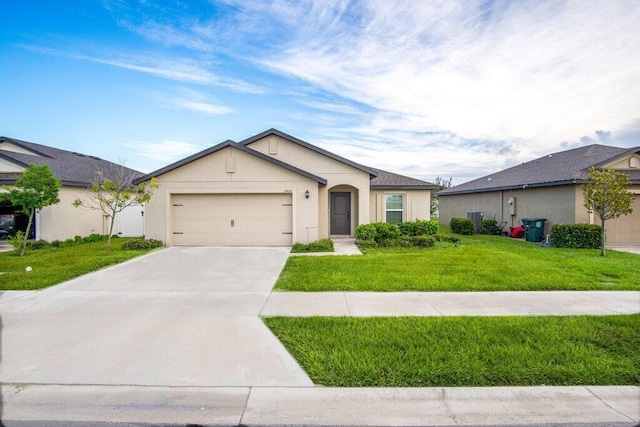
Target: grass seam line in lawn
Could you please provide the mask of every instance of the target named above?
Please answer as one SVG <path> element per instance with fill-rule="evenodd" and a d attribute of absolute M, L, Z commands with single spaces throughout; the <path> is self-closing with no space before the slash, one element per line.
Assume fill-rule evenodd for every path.
<path fill-rule="evenodd" d="M 626 414 L 620 411 L 609 404 L 605 401 L 597 394 L 591 390 L 589 386 L 583 386 L 586 390 L 606 406 L 615 412 L 623 416 L 633 422 L 637 421 L 632 418 L 631 418 Z"/>

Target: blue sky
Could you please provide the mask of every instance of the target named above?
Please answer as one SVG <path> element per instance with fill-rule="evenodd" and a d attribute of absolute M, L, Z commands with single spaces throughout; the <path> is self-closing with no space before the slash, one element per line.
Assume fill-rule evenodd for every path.
<path fill-rule="evenodd" d="M 456 184 L 553 152 L 596 142 L 626 147 L 640 145 L 640 1 L 565 1 L 377 1 L 187 0 L 183 1 L 67 0 L 3 0 L 0 6 L 0 135 L 95 155 L 147 172 L 228 139 L 238 141 L 273 127 L 361 163 L 427 180 L 452 176 Z"/>

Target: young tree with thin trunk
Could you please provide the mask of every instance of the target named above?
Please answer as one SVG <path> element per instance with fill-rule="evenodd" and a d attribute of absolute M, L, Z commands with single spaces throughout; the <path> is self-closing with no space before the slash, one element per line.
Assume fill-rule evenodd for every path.
<path fill-rule="evenodd" d="M 434 179 L 434 184 L 438 186 L 438 188 L 431 191 L 431 195 L 430 202 L 431 200 L 430 213 L 433 218 L 438 214 L 439 210 L 439 201 L 436 195 L 437 192 L 452 187 L 452 177 L 447 179 L 439 176 Z"/>
<path fill-rule="evenodd" d="M 632 212 L 631 204 L 634 198 L 634 194 L 626 190 L 630 184 L 630 179 L 628 175 L 614 170 L 602 170 L 591 168 L 589 172 L 588 178 L 583 190 L 584 202 L 584 206 L 588 209 L 593 211 L 600 217 L 602 226 L 601 237 L 601 256 L 605 256 L 606 252 L 605 246 L 606 242 L 606 221 L 610 219 L 614 219 Z"/>
<path fill-rule="evenodd" d="M 73 203 L 74 207 L 83 207 L 88 209 L 101 211 L 109 220 L 108 235 L 106 253 L 109 253 L 116 215 L 128 207 L 135 205 L 142 205 L 150 200 L 154 189 L 158 187 L 157 181 L 154 177 L 146 183 L 133 184 L 138 175 L 136 171 L 126 168 L 123 162 L 106 170 L 98 170 L 91 186 L 87 190 L 85 197 L 75 199 Z"/>
<path fill-rule="evenodd" d="M 23 256 L 33 223 L 35 213 L 46 206 L 52 205 L 59 202 L 58 195 L 59 189 L 61 185 L 61 181 L 55 177 L 49 166 L 45 164 L 37 166 L 31 163 L 16 181 L 14 187 L 5 187 L 8 193 L 3 193 L 2 197 L 9 200 L 13 206 L 20 206 L 22 210 L 28 217 L 28 223 L 24 238 L 20 249 L 19 256 Z"/>

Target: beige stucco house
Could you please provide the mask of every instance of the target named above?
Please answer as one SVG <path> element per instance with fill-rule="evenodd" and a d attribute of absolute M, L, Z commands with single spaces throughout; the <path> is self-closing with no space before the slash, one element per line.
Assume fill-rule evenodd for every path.
<path fill-rule="evenodd" d="M 484 218 L 495 218 L 498 222 L 506 221 L 510 227 L 521 225 L 522 218 L 547 218 L 545 233 L 555 223 L 571 224 L 576 223 L 591 223 L 600 224 L 600 219 L 583 206 L 583 187 L 590 168 L 612 169 L 629 174 L 632 183 L 628 190 L 636 194 L 633 204 L 633 213 L 607 222 L 607 245 L 612 247 L 619 246 L 640 246 L 640 146 L 629 149 L 596 144 L 551 154 L 505 170 L 438 192 L 440 224 L 449 224 L 452 217 L 466 217 L 468 212 L 484 212 Z"/>
<path fill-rule="evenodd" d="M 430 190 L 436 186 L 427 182 L 363 166 L 275 129 L 271 129 L 240 142 L 227 141 L 139 178 L 140 183 L 156 176 L 159 185 L 151 201 L 146 205 L 145 222 L 146 237 L 164 241 L 166 245 L 252 245 L 287 246 L 297 242 L 305 243 L 328 237 L 339 236 L 347 237 L 354 236 L 357 225 L 381 221 L 395 222 L 430 218 Z"/>
<path fill-rule="evenodd" d="M 90 186 L 95 177 L 95 173 L 99 170 L 104 172 L 121 166 L 96 157 L 6 137 L 0 137 L 0 187 L 13 185 L 24 169 L 31 164 L 39 165 L 47 164 L 57 178 L 61 180 L 62 186 L 59 191 L 59 203 L 44 208 L 35 216 L 35 238 L 50 241 L 72 238 L 77 235 L 84 236 L 95 233 L 105 235 L 108 231 L 108 220 L 101 211 L 89 210 L 73 207 L 72 202 L 77 198 L 85 195 L 85 189 Z M 144 208 L 136 205 L 116 216 L 114 233 L 124 236 L 139 236 L 144 234 L 142 213 Z M 0 201 L 0 215 L 14 214 L 20 208 Z M 126 169 L 137 176 L 143 174 L 130 169 Z"/>

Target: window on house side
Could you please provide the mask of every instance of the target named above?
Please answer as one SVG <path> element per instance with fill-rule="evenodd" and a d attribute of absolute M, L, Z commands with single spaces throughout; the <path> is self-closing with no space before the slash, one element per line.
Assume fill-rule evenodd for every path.
<path fill-rule="evenodd" d="M 386 194 L 385 197 L 385 221 L 388 223 L 399 223 L 403 221 L 403 214 L 404 202 L 402 194 Z"/>

